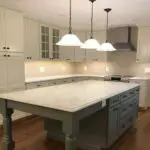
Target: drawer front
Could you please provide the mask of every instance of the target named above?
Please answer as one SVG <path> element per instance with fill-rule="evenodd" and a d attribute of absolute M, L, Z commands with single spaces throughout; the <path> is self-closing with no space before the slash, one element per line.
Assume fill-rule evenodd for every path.
<path fill-rule="evenodd" d="M 131 97 L 135 96 L 136 92 L 136 90 L 134 89 L 132 89 L 128 91 L 121 94 L 121 101 L 123 101 Z"/>
<path fill-rule="evenodd" d="M 37 88 L 44 87 L 48 86 L 49 84 L 48 83 L 50 82 L 46 81 L 41 82 L 31 83 L 26 84 L 26 88 L 29 89 Z"/>
<path fill-rule="evenodd" d="M 125 102 L 121 104 L 120 111 L 120 116 L 122 117 L 126 115 L 129 111 L 133 109 L 133 106 L 136 104 L 133 103 L 133 99 L 129 98 L 131 99 L 125 100 Z"/>
<path fill-rule="evenodd" d="M 120 103 L 120 96 L 115 96 L 109 99 L 109 106 L 112 107 Z"/>
<path fill-rule="evenodd" d="M 131 127 L 134 121 L 135 117 L 132 109 L 131 111 L 129 111 L 127 115 L 120 120 L 119 129 L 119 134 L 122 135 L 127 129 Z"/>

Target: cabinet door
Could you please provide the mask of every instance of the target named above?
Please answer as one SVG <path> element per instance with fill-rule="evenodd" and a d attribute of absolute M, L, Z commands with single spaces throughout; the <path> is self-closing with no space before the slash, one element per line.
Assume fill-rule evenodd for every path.
<path fill-rule="evenodd" d="M 3 8 L 0 7 L 0 51 L 4 51 L 5 43 L 5 31 L 4 33 L 5 29 L 4 18 L 4 12 Z"/>
<path fill-rule="evenodd" d="M 60 51 L 60 59 L 63 60 L 67 60 L 74 61 L 75 55 L 75 47 L 61 46 L 59 47 Z M 68 33 L 68 31 L 66 30 L 61 30 L 60 33 L 60 37 L 61 37 Z"/>
<path fill-rule="evenodd" d="M 75 47 L 75 61 L 78 62 L 84 61 L 85 59 L 86 50 L 84 49 L 79 48 L 81 47 Z M 75 33 L 79 38 L 81 41 L 82 42 L 84 43 L 86 39 L 86 33 L 84 32 L 75 32 Z"/>
<path fill-rule="evenodd" d="M 8 90 L 15 90 L 24 89 L 25 85 L 25 74 L 24 69 L 25 71 L 24 66 L 24 56 L 20 56 L 12 54 L 12 56 L 10 53 L 10 57 L 7 57 L 6 60 L 7 76 L 7 82 Z"/>
<path fill-rule="evenodd" d="M 5 58 L 2 54 L 1 52 L 0 55 L 0 93 L 5 91 L 6 89 L 6 80 L 7 76 L 6 71 L 6 63 Z"/>
<path fill-rule="evenodd" d="M 10 51 L 23 51 L 23 17 L 21 13 L 7 9 L 5 9 L 5 30 L 6 40 L 6 44 Z"/>
<path fill-rule="evenodd" d="M 24 44 L 25 58 L 28 60 L 39 60 L 39 42 L 40 44 L 39 38 L 40 34 L 39 36 L 39 26 L 38 22 L 25 18 L 24 21 Z"/>
<path fill-rule="evenodd" d="M 137 57 L 137 61 L 141 63 L 149 63 L 150 61 L 150 46 L 149 41 L 150 29 L 146 27 L 142 28 L 139 28 L 138 38 L 138 42 Z"/>
<path fill-rule="evenodd" d="M 40 58 L 43 59 L 51 59 L 52 57 L 52 28 L 44 24 L 41 24 L 40 27 Z"/>
<path fill-rule="evenodd" d="M 120 121 L 119 114 L 119 109 L 117 105 L 116 107 L 112 108 L 109 112 L 109 116 L 108 119 L 109 117 L 108 122 L 108 142 L 109 146 L 114 143 L 117 139 L 119 135 L 119 119 Z"/>

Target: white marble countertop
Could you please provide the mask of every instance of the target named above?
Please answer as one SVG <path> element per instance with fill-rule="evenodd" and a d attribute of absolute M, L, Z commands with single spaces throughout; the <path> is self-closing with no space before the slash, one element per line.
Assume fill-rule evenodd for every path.
<path fill-rule="evenodd" d="M 86 74 L 73 74 L 71 75 L 57 75 L 53 76 L 39 77 L 29 77 L 25 79 L 25 82 L 28 83 L 42 81 L 50 80 L 57 79 L 65 78 L 74 77 L 85 77 L 83 76 L 87 77 L 86 76 L 101 77 L 103 78 L 106 76 L 104 75 L 100 75 Z"/>
<path fill-rule="evenodd" d="M 139 84 L 131 83 L 114 82 L 106 81 L 100 81 L 90 80 L 88 81 L 83 81 L 75 83 L 66 84 L 40 88 L 20 91 L 8 93 L 0 94 L 0 98 L 8 99 L 11 100 L 19 102 L 31 104 L 35 105 L 40 106 L 51 108 L 65 111 L 74 112 L 99 102 L 116 95 L 133 88 L 139 86 Z"/>
<path fill-rule="evenodd" d="M 150 78 L 150 77 L 133 77 L 128 79 L 132 80 L 149 80 Z"/>

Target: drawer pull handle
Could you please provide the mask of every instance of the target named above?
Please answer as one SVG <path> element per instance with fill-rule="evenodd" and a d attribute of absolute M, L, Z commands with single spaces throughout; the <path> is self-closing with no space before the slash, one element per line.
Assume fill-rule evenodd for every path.
<path fill-rule="evenodd" d="M 40 87 L 42 85 L 37 85 L 37 87 Z"/>
<path fill-rule="evenodd" d="M 114 108 L 113 111 L 119 110 L 118 109 L 118 108 Z"/>
<path fill-rule="evenodd" d="M 127 96 L 128 95 L 123 95 L 123 98 L 126 98 Z"/>

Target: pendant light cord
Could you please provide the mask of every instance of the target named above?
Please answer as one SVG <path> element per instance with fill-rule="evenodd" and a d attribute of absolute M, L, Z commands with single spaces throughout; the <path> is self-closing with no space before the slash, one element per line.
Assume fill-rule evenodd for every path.
<path fill-rule="evenodd" d="M 108 12 L 107 11 L 107 16 L 106 29 L 106 44 L 108 41 L 108 18 L 109 20 L 108 16 Z"/>
<path fill-rule="evenodd" d="M 91 32 L 90 35 L 91 33 L 90 38 L 93 39 L 93 3 L 92 1 L 91 14 Z"/>
<path fill-rule="evenodd" d="M 70 4 L 69 8 L 70 6 L 69 13 L 69 34 L 72 34 L 72 1 L 70 0 L 70 3 L 69 6 Z"/>

